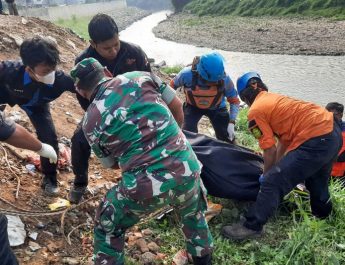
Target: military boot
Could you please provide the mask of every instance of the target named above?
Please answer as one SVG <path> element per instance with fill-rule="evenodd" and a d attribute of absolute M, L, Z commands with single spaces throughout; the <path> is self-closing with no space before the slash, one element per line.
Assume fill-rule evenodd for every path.
<path fill-rule="evenodd" d="M 237 223 L 230 226 L 224 226 L 222 230 L 222 235 L 227 238 L 229 239 L 241 241 L 242 240 L 251 239 L 259 237 L 262 235 L 262 230 L 258 231 L 250 229 L 244 226 L 243 223 Z"/>
<path fill-rule="evenodd" d="M 193 262 L 194 265 L 212 265 L 212 255 L 210 254 L 208 254 L 202 257 L 200 257 L 192 256 Z"/>

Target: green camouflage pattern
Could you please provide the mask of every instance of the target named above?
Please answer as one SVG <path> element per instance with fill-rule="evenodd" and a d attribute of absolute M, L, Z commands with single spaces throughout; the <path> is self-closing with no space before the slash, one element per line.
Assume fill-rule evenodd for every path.
<path fill-rule="evenodd" d="M 146 215 L 169 204 L 173 206 L 180 215 L 182 223 L 182 229 L 186 237 L 187 249 L 192 256 L 202 256 L 211 253 L 213 245 L 211 235 L 204 217 L 204 213 L 207 205 L 201 190 L 200 175 L 201 165 L 187 140 L 174 119 L 169 109 L 161 97 L 166 85 L 158 86 L 153 80 L 150 73 L 142 72 L 131 72 L 119 76 L 103 83 L 99 86 L 93 101 L 84 117 L 83 130 L 93 150 L 97 157 L 117 162 L 122 170 L 122 179 L 115 188 L 109 191 L 101 204 L 96 217 L 95 238 L 95 248 L 94 252 L 96 264 L 123 264 L 124 237 L 126 229 L 137 223 L 142 215 Z"/>
<path fill-rule="evenodd" d="M 125 233 L 126 229 L 138 223 L 141 217 L 153 212 L 169 204 L 174 208 L 180 218 L 182 225 L 182 230 L 185 236 L 186 242 L 186 249 L 191 255 L 201 257 L 211 253 L 213 248 L 213 241 L 204 215 L 207 205 L 203 189 L 200 188 L 200 179 L 190 180 L 179 186 L 171 190 L 153 198 L 141 201 L 137 201 L 124 196 L 120 186 L 113 187 L 107 194 L 101 203 L 96 215 L 94 235 L 94 260 L 96 265 L 111 264 L 124 264 L 124 255 Z"/>
<path fill-rule="evenodd" d="M 166 86 L 157 86 L 152 79 L 150 73 L 142 72 L 130 72 L 106 82 L 101 85 L 84 118 L 83 129 L 92 149 L 97 157 L 110 159 L 118 162 L 123 174 L 122 183 L 123 189 L 127 196 L 137 200 L 148 199 L 170 190 L 190 179 L 195 179 L 201 168 L 200 164 L 189 143 L 174 119 L 169 109 L 162 99 L 161 95 Z"/>

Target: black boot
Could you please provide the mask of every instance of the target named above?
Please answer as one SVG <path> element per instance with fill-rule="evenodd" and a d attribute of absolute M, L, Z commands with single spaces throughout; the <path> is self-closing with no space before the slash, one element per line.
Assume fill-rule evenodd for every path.
<path fill-rule="evenodd" d="M 212 255 L 210 254 L 208 254 L 202 257 L 198 257 L 194 256 L 192 257 L 193 261 L 193 264 L 196 265 L 212 265 Z"/>

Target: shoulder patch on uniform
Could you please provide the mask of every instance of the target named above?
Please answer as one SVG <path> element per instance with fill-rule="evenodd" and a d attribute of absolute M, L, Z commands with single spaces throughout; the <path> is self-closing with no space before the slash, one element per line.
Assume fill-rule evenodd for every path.
<path fill-rule="evenodd" d="M 248 124 L 249 129 L 253 135 L 256 139 L 260 139 L 261 138 L 263 134 L 260 128 L 257 124 L 255 120 L 250 120 Z"/>

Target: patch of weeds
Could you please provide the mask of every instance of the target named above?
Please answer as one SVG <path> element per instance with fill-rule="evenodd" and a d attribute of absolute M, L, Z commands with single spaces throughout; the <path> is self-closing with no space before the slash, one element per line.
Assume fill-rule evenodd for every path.
<path fill-rule="evenodd" d="M 181 65 L 174 65 L 176 66 L 172 66 L 162 67 L 160 70 L 164 73 L 169 75 L 172 74 L 176 74 L 180 72 L 183 68 L 183 66 Z"/>

